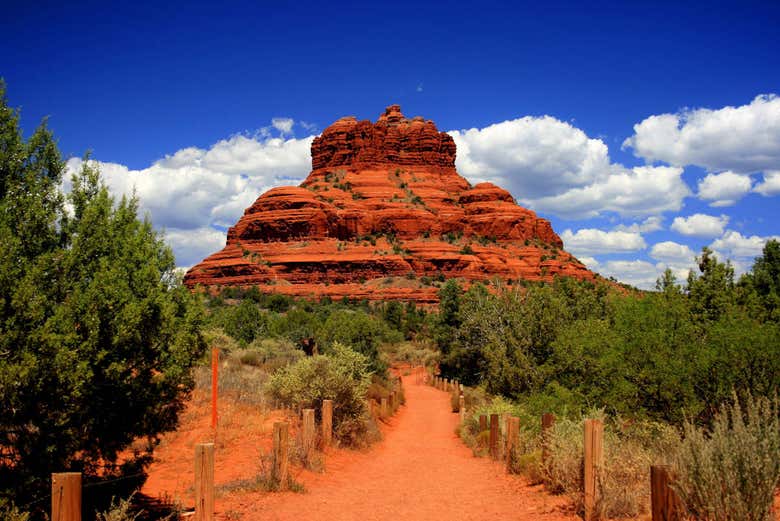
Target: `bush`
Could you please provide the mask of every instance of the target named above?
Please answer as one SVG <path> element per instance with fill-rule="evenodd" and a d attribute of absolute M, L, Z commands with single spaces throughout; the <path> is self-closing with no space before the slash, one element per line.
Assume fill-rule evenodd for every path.
<path fill-rule="evenodd" d="M 242 362 L 257 366 L 262 368 L 267 372 L 272 373 L 281 368 L 291 364 L 299 360 L 304 356 L 304 352 L 292 344 L 292 342 L 286 339 L 265 339 L 253 341 L 242 353 Z"/>
<path fill-rule="evenodd" d="M 8 502 L 6 499 L 0 498 L 0 519 L 7 521 L 28 521 L 30 518 L 30 514 L 21 510 L 11 502 Z"/>
<path fill-rule="evenodd" d="M 268 389 L 272 396 L 297 408 L 314 408 L 319 419 L 323 399 L 334 400 L 333 423 L 337 439 L 348 445 L 354 444 L 354 437 L 351 433 L 355 431 L 354 423 L 365 421 L 365 396 L 371 381 L 371 374 L 367 357 L 352 350 L 340 343 L 333 343 L 330 354 L 305 358 L 280 370 L 271 377 L 268 383 Z"/>
<path fill-rule="evenodd" d="M 701 428 L 688 421 L 685 426 L 685 435 L 676 457 L 677 479 L 675 486 L 687 509 L 695 518 L 716 521 L 768 521 L 773 519 L 771 511 L 774 493 L 780 483 L 780 402 L 777 397 L 772 399 L 747 396 L 743 407 L 735 395 L 732 402 L 726 405 L 715 416 L 710 429 Z"/>

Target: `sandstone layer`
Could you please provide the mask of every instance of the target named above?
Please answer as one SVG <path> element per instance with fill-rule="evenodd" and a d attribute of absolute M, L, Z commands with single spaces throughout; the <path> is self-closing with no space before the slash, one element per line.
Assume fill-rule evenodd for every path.
<path fill-rule="evenodd" d="M 276 187 L 261 195 L 228 232 L 226 246 L 189 270 L 184 280 L 188 286 L 258 286 L 261 291 L 308 297 L 325 296 L 376 299 L 398 299 L 436 303 L 439 284 L 446 278 L 461 278 L 464 282 L 500 279 L 509 284 L 522 280 L 549 281 L 558 275 L 592 280 L 593 274 L 573 256 L 563 250 L 563 244 L 547 220 L 516 204 L 510 193 L 488 182 L 471 186 L 455 169 L 456 144 L 448 134 L 439 131 L 431 120 L 405 118 L 397 105 L 392 105 L 375 123 L 342 117 L 312 142 L 312 171 L 300 187 Z"/>

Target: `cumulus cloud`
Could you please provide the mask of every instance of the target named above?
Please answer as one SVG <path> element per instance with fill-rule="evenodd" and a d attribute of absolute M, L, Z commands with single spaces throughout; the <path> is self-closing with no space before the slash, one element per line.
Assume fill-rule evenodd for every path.
<path fill-rule="evenodd" d="M 208 226 L 192 229 L 178 229 L 172 228 L 164 230 L 166 240 L 176 254 L 177 265 L 189 267 L 201 261 L 206 256 L 219 250 L 226 245 L 226 233 Z"/>
<path fill-rule="evenodd" d="M 666 241 L 654 244 L 650 252 L 650 256 L 654 259 L 670 264 L 681 264 L 679 263 L 689 264 L 693 262 L 695 254 L 689 246 L 671 241 Z"/>
<path fill-rule="evenodd" d="M 697 213 L 688 217 L 676 217 L 671 226 L 671 230 L 678 232 L 682 235 L 700 237 L 717 237 L 722 235 L 729 221 L 729 217 L 725 215 L 714 216 Z"/>
<path fill-rule="evenodd" d="M 612 277 L 621 282 L 629 284 L 642 289 L 650 289 L 654 288 L 655 284 L 661 273 L 656 265 L 643 260 L 612 260 L 600 266 L 599 273 L 603 276 L 608 277 Z"/>
<path fill-rule="evenodd" d="M 763 175 L 763 181 L 755 186 L 754 191 L 764 196 L 772 196 L 780 194 L 780 170 L 775 170 L 766 172 Z"/>
<path fill-rule="evenodd" d="M 580 229 L 575 233 L 567 228 L 561 235 L 565 249 L 576 255 L 581 254 L 586 255 L 610 253 L 625 253 L 637 251 L 646 248 L 646 244 L 640 233 L 619 231 L 607 231 L 596 229 Z"/>
<path fill-rule="evenodd" d="M 679 211 L 682 207 L 684 198 L 691 194 L 690 190 L 681 177 L 683 169 L 675 167 L 658 167 L 644 166 L 631 169 L 615 168 L 613 173 L 587 187 L 570 189 L 558 195 L 531 200 L 520 197 L 519 201 L 541 212 L 549 212 L 567 218 L 591 218 L 607 211 L 615 212 L 627 216 L 637 216 L 662 213 L 668 211 Z"/>
<path fill-rule="evenodd" d="M 780 236 L 761 237 L 756 235 L 748 236 L 743 236 L 740 232 L 732 230 L 727 230 L 721 238 L 717 239 L 711 243 L 710 248 L 716 251 L 722 259 L 728 258 L 734 260 L 751 260 L 760 255 L 766 242 L 771 239 L 780 240 Z"/>
<path fill-rule="evenodd" d="M 601 178 L 610 166 L 607 147 L 601 140 L 589 138 L 582 130 L 550 116 L 538 117 L 525 117 L 491 125 L 482 129 L 473 129 L 450 132 L 457 145 L 457 167 L 460 173 L 466 177 L 483 180 L 510 181 L 516 197 L 535 198 L 554 195 L 568 188 L 586 186 Z"/>
<path fill-rule="evenodd" d="M 636 156 L 652 161 L 662 161 L 676 166 L 699 165 L 711 171 L 731 171 L 739 173 L 749 173 L 780 168 L 780 98 L 774 95 L 759 95 L 749 104 L 736 107 L 728 106 L 715 110 L 703 108 L 692 110 L 684 110 L 676 114 L 663 114 L 650 116 L 634 126 L 634 134 L 623 142 L 623 148 L 632 147 Z"/>
<path fill-rule="evenodd" d="M 167 156 L 142 169 L 134 170 L 117 163 L 96 161 L 105 182 L 112 193 L 118 196 L 137 193 L 142 213 L 149 213 L 156 228 L 167 230 L 167 235 L 177 257 L 177 265 L 192 265 L 223 246 L 225 238 L 224 228 L 235 223 L 242 213 L 261 193 L 274 186 L 299 183 L 311 171 L 310 147 L 313 136 L 301 139 L 285 138 L 284 134 L 292 129 L 293 121 L 286 118 L 276 118 L 271 124 L 283 137 L 269 137 L 267 127 L 254 136 L 236 135 L 218 142 L 207 149 L 189 147 Z M 80 169 L 82 160 L 75 158 L 68 161 L 67 166 L 70 172 Z"/>
<path fill-rule="evenodd" d="M 638 216 L 679 210 L 685 197 L 690 195 L 690 190 L 681 177 L 683 169 L 675 167 L 659 167 L 647 166 L 628 168 L 610 161 L 607 145 L 601 140 L 590 138 L 580 129 L 550 116 L 538 117 L 525 117 L 491 125 L 481 129 L 458 130 L 450 132 L 457 145 L 456 165 L 460 173 L 473 182 L 489 181 L 509 189 L 520 203 L 538 211 L 551 213 L 567 218 L 591 217 L 607 212 Z"/>
<path fill-rule="evenodd" d="M 272 126 L 284 136 L 292 133 L 292 129 L 295 121 L 291 118 L 272 118 Z"/>
<path fill-rule="evenodd" d="M 662 223 L 664 219 L 660 216 L 651 216 L 640 223 L 634 223 L 630 225 L 620 224 L 614 227 L 614 231 L 622 231 L 638 233 L 647 233 L 662 230 L 663 228 Z"/>
<path fill-rule="evenodd" d="M 719 207 L 732 206 L 745 195 L 751 191 L 752 181 L 749 175 L 737 174 L 731 171 L 727 171 L 717 174 L 708 174 L 705 178 L 698 181 L 698 197 L 703 200 L 710 201 L 710 206 Z"/>

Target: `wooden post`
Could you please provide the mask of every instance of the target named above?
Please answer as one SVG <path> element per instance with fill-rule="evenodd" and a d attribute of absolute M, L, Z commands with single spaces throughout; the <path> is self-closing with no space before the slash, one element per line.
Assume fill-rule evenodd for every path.
<path fill-rule="evenodd" d="M 488 419 L 487 415 L 480 415 L 479 418 L 479 432 L 483 432 L 487 430 L 488 430 Z"/>
<path fill-rule="evenodd" d="M 332 436 L 333 430 L 332 426 L 333 408 L 333 400 L 323 400 L 321 412 L 322 418 L 322 426 L 321 424 L 322 432 L 321 434 L 322 438 L 322 443 L 323 447 L 328 447 L 332 442 Z"/>
<path fill-rule="evenodd" d="M 219 353 L 219 348 L 212 348 L 212 363 L 211 386 L 211 427 L 216 428 L 218 419 L 217 412 L 218 377 Z"/>
<path fill-rule="evenodd" d="M 195 445 L 195 521 L 213 521 L 214 517 L 214 443 L 207 443 Z"/>
<path fill-rule="evenodd" d="M 462 393 L 461 395 L 460 393 L 459 400 L 459 419 L 461 424 L 463 424 L 465 420 L 465 398 Z"/>
<path fill-rule="evenodd" d="M 670 483 L 672 480 L 671 472 L 668 466 L 651 466 L 651 509 L 653 521 L 678 521 L 681 517 L 683 511 L 681 503 L 675 491 L 671 488 Z"/>
<path fill-rule="evenodd" d="M 289 438 L 289 424 L 286 422 L 275 422 L 273 434 L 273 456 L 272 479 L 278 486 L 281 491 L 286 490 L 288 485 L 288 460 Z"/>
<path fill-rule="evenodd" d="M 387 398 L 383 397 L 382 399 L 381 397 L 380 408 L 380 417 L 385 419 L 388 415 L 388 402 Z"/>
<path fill-rule="evenodd" d="M 499 435 L 499 459 L 506 459 L 506 438 L 508 429 L 508 425 L 510 416 L 509 413 L 502 413 L 501 417 Z"/>
<path fill-rule="evenodd" d="M 603 424 L 601 420 L 591 419 L 586 419 L 584 426 L 584 499 L 585 521 L 592 521 L 597 519 L 595 508 L 598 502 L 598 474 L 603 464 Z"/>
<path fill-rule="evenodd" d="M 511 467 L 513 450 L 517 447 L 519 440 L 519 433 L 520 419 L 516 417 L 510 417 L 507 424 L 505 458 L 506 459 L 507 471 L 511 471 Z"/>
<path fill-rule="evenodd" d="M 544 413 L 541 418 L 542 453 L 541 457 L 542 469 L 546 466 L 549 456 L 549 437 L 553 426 L 555 422 L 555 416 L 551 413 Z"/>
<path fill-rule="evenodd" d="M 63 473 L 52 473 L 51 478 L 52 487 L 51 490 L 51 519 L 55 521 L 81 521 L 82 497 L 81 473 L 77 472 L 65 472 Z"/>
<path fill-rule="evenodd" d="M 315 409 L 303 409 L 302 414 L 302 420 L 301 443 L 305 459 L 308 462 L 310 458 L 311 452 L 314 446 L 315 438 Z"/>
<path fill-rule="evenodd" d="M 499 446 L 498 448 L 499 440 L 499 414 L 490 414 L 490 453 L 492 458 L 496 460 L 499 459 Z"/>

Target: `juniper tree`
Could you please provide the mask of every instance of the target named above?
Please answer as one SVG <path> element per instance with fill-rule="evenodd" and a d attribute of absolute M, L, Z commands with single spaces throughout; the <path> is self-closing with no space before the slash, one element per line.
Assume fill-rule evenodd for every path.
<path fill-rule="evenodd" d="M 89 161 L 72 178 L 72 191 L 65 196 L 60 188 L 65 169 L 55 139 L 43 122 L 27 141 L 19 131 L 18 112 L 8 107 L 4 83 L 0 87 L 0 320 L 0 494 L 24 503 L 47 488 L 50 472 L 74 470 L 90 474 L 111 470 L 118 454 L 137 437 L 153 437 L 174 427 L 184 400 L 193 385 L 190 368 L 204 347 L 199 331 L 200 314 L 190 294 L 176 283 L 174 255 L 147 219 L 139 220 L 136 197 L 114 200 Z"/>

